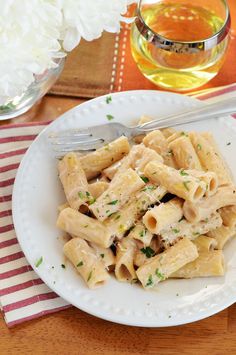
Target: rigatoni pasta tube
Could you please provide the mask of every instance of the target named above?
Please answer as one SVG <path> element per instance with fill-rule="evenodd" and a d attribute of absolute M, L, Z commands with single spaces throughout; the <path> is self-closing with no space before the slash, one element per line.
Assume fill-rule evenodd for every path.
<path fill-rule="evenodd" d="M 138 240 L 142 242 L 145 246 L 149 246 L 153 237 L 153 234 L 149 232 L 146 228 L 142 223 L 138 222 L 133 228 L 128 235 L 128 238 Z"/>
<path fill-rule="evenodd" d="M 166 246 L 173 243 L 174 242 L 179 238 L 184 236 L 192 240 L 196 238 L 200 235 L 208 233 L 211 230 L 220 227 L 222 224 L 222 220 L 219 213 L 215 212 L 206 219 L 194 224 L 189 222 L 185 219 L 184 219 L 177 223 L 171 225 L 170 228 L 161 231 L 161 235 L 162 239 Z"/>
<path fill-rule="evenodd" d="M 213 250 L 216 248 L 217 244 L 216 240 L 215 239 L 204 235 L 200 235 L 200 236 L 196 238 L 193 242 L 197 247 L 199 253 L 202 252 Z"/>
<path fill-rule="evenodd" d="M 226 227 L 236 228 L 236 205 L 232 206 L 227 206 L 220 209 L 219 211 L 223 221 L 223 225 L 228 226 Z"/>
<path fill-rule="evenodd" d="M 93 178 L 100 174 L 103 170 L 115 162 L 119 160 L 125 156 L 130 151 L 130 146 L 127 138 L 122 136 L 114 141 L 100 148 L 93 152 L 79 158 L 83 169 L 84 169 L 87 179 Z"/>
<path fill-rule="evenodd" d="M 156 256 L 145 262 L 142 266 L 137 269 L 136 273 L 138 278 L 142 284 L 144 288 L 152 288 L 156 286 L 159 282 L 164 280 L 168 278 L 172 274 L 179 269 L 188 263 L 194 260 L 198 257 L 198 253 L 197 248 L 191 241 L 186 238 L 183 238 L 174 245 L 162 253 Z"/>
<path fill-rule="evenodd" d="M 90 243 L 91 248 L 95 251 L 95 253 L 100 260 L 102 261 L 106 268 L 108 268 L 115 265 L 115 257 L 111 249 L 109 248 L 103 248 L 98 245 L 94 243 Z"/>
<path fill-rule="evenodd" d="M 143 174 L 143 171 L 145 167 L 150 161 L 155 160 L 162 162 L 163 162 L 163 158 L 156 152 L 152 149 L 145 147 L 145 145 L 141 144 L 137 145 L 134 145 L 131 149 L 128 155 L 123 159 L 122 160 L 120 165 L 117 165 L 117 171 L 115 172 L 108 168 L 102 172 L 110 178 L 113 172 L 114 173 L 114 177 L 116 173 L 120 174 L 130 168 L 134 169 L 139 175 Z"/>
<path fill-rule="evenodd" d="M 107 217 L 116 212 L 128 201 L 131 195 L 146 185 L 144 182 L 134 170 L 129 169 L 124 172 L 114 177 L 107 190 L 100 196 L 98 198 L 94 204 L 90 208 L 94 215 L 101 221 L 105 220 Z"/>
<path fill-rule="evenodd" d="M 189 174 L 198 178 L 205 183 L 206 188 L 205 195 L 206 196 L 208 197 L 215 194 L 218 188 L 219 183 L 218 180 L 216 173 L 212 172 L 207 172 L 195 170 L 185 170 L 185 173 Z"/>
<path fill-rule="evenodd" d="M 143 222 L 146 227 L 151 233 L 158 234 L 162 231 L 161 230 L 165 229 L 172 224 L 178 222 L 183 216 L 183 210 L 182 208 L 183 204 L 183 200 L 182 200 L 178 198 L 174 198 L 166 203 L 162 203 L 159 205 L 154 207 L 147 211 L 143 218 Z"/>
<path fill-rule="evenodd" d="M 110 231 L 102 223 L 75 210 L 70 208 L 65 208 L 67 209 L 62 210 L 59 215 L 57 221 L 57 227 L 76 237 L 80 237 L 87 240 L 87 241 L 95 243 L 102 247 L 107 248 L 112 244 L 114 237 L 112 237 Z"/>
<path fill-rule="evenodd" d="M 201 200 L 194 203 L 190 201 L 185 201 L 183 207 L 184 215 L 187 220 L 193 223 L 196 223 L 208 217 L 209 215 L 222 207 L 230 205 L 236 205 L 236 188 L 232 186 L 225 186 L 219 188 L 215 194 L 209 197 L 206 197 Z"/>
<path fill-rule="evenodd" d="M 196 151 L 202 166 L 204 170 L 208 171 L 212 171 L 216 173 L 218 177 L 220 185 L 232 184 L 232 180 L 227 167 L 225 163 L 214 147 L 210 144 L 211 143 L 207 140 L 200 134 L 196 132 L 190 132 L 189 135 L 192 143 Z"/>
<path fill-rule="evenodd" d="M 143 141 L 144 145 L 156 151 L 158 154 L 162 156 L 166 165 L 174 167 L 176 166 L 172 156 L 172 153 L 168 146 L 167 140 L 163 134 L 160 130 L 156 130 L 149 133 L 144 137 Z"/>
<path fill-rule="evenodd" d="M 202 167 L 198 157 L 192 144 L 188 136 L 183 135 L 176 139 L 170 143 L 169 144 L 169 148 L 173 153 L 174 158 L 178 168 L 189 169 L 193 169 L 202 170 Z"/>
<path fill-rule="evenodd" d="M 176 130 L 175 129 L 171 127 L 166 127 L 168 128 L 162 128 L 161 131 L 166 139 L 175 133 L 176 133 Z"/>
<path fill-rule="evenodd" d="M 88 185 L 85 173 L 77 156 L 75 153 L 67 153 L 63 158 L 58 164 L 59 177 L 63 186 L 64 191 L 68 202 L 71 208 L 78 209 L 82 205 L 86 204 L 86 202 L 90 200 L 90 194 L 88 194 Z"/>
<path fill-rule="evenodd" d="M 109 183 L 104 181 L 99 181 L 89 184 L 89 188 L 88 186 L 89 191 L 93 197 L 93 198 L 97 199 L 104 191 L 106 191 L 109 186 Z"/>
<path fill-rule="evenodd" d="M 112 235 L 115 235 L 120 240 L 128 230 L 135 224 L 136 220 L 140 218 L 146 211 L 150 205 L 159 201 L 163 198 L 167 191 L 164 187 L 159 187 L 149 184 L 147 184 L 142 190 L 137 192 L 130 200 L 127 204 L 123 206 L 121 210 L 117 212 L 104 221 L 104 225 L 112 231 Z"/>
<path fill-rule="evenodd" d="M 191 278 L 202 277 L 219 276 L 223 276 L 225 272 L 223 252 L 219 250 L 210 250 L 212 251 L 207 251 L 199 253 L 199 257 L 195 260 L 189 263 L 173 273 L 170 277 L 173 278 Z"/>
<path fill-rule="evenodd" d="M 120 281 L 130 281 L 134 279 L 136 279 L 136 273 L 134 267 L 134 259 L 136 248 L 136 244 L 133 239 L 124 238 L 122 241 L 117 244 L 116 255 L 116 259 L 115 272 L 116 278 Z"/>
<path fill-rule="evenodd" d="M 232 184 L 233 182 L 233 178 L 232 173 L 228 166 L 226 161 L 222 155 L 218 145 L 215 140 L 211 132 L 204 132 L 200 133 L 202 137 L 204 137 L 210 144 L 213 148 L 215 152 L 215 155 L 219 155 L 218 156 L 221 160 L 223 165 L 224 165 L 225 170 L 228 176 L 231 181 Z M 230 184 L 230 181 L 229 182 Z"/>
<path fill-rule="evenodd" d="M 88 244 L 85 240 L 78 238 L 74 238 L 65 244 L 63 249 L 64 253 L 68 259 L 72 262 L 77 271 L 82 277 L 88 286 L 88 287 L 92 289 L 102 285 L 109 279 L 109 275 L 105 268 L 104 264 L 102 262 L 96 255 L 93 250 Z"/>
<path fill-rule="evenodd" d="M 147 164 L 144 170 L 144 175 L 148 177 L 152 181 L 160 185 L 165 187 L 171 193 L 176 195 L 181 198 L 194 202 L 202 198 L 205 192 L 205 184 L 198 179 L 192 176 L 183 174 L 181 170 L 177 170 L 155 161 L 154 161 Z"/>
<path fill-rule="evenodd" d="M 136 243 L 137 247 L 134 259 L 134 265 L 139 267 L 140 266 L 144 264 L 149 258 L 161 252 L 163 247 L 163 245 L 160 237 L 158 236 L 154 236 L 151 241 L 149 246 L 145 245 L 141 242 L 137 240 L 136 239 Z"/>
<path fill-rule="evenodd" d="M 235 229 L 231 227 L 222 226 L 220 227 L 215 229 L 208 232 L 207 235 L 212 238 L 214 238 L 217 244 L 215 248 L 220 250 L 223 249 L 225 245 L 230 239 L 236 235 L 236 231 Z"/>

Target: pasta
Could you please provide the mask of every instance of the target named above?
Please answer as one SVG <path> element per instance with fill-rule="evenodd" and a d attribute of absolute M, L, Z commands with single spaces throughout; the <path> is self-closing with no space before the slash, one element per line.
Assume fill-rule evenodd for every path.
<path fill-rule="evenodd" d="M 218 188 L 218 178 L 215 172 L 206 172 L 195 170 L 185 170 L 185 173 L 189 174 L 198 178 L 206 184 L 206 187 L 205 196 L 209 197 L 210 196 L 215 194 Z"/>
<path fill-rule="evenodd" d="M 106 191 L 109 186 L 109 183 L 104 181 L 99 181 L 89 184 L 89 191 L 93 197 L 95 199 L 96 199 L 105 191 Z"/>
<path fill-rule="evenodd" d="M 211 230 L 220 227 L 222 224 L 222 220 L 219 213 L 215 212 L 215 213 L 211 215 L 206 219 L 200 221 L 196 223 L 191 223 L 184 219 L 178 222 L 173 224 L 167 229 L 161 231 L 161 234 L 162 238 L 166 245 L 173 244 L 175 241 L 184 236 L 189 238 L 189 239 L 193 240 L 199 236 L 200 235 L 208 233 Z"/>
<path fill-rule="evenodd" d="M 220 185 L 232 184 L 232 180 L 227 167 L 226 164 L 218 153 L 218 147 L 217 149 L 212 145 L 210 141 L 198 133 L 194 132 L 190 132 L 189 135 L 192 143 L 196 151 L 203 168 L 207 171 L 211 171 L 216 173 L 218 177 Z"/>
<path fill-rule="evenodd" d="M 208 232 L 207 235 L 212 238 L 214 238 L 216 242 L 216 246 L 215 249 L 217 249 L 222 250 L 227 242 L 233 237 L 235 236 L 236 232 L 236 230 L 235 229 L 231 227 L 222 226 L 220 227 L 215 229 Z"/>
<path fill-rule="evenodd" d="M 107 217 L 116 212 L 126 203 L 131 195 L 135 192 L 144 187 L 145 183 L 133 169 L 129 169 L 114 178 L 109 187 L 96 201 L 90 208 L 94 215 L 101 221 L 105 220 Z"/>
<path fill-rule="evenodd" d="M 172 156 L 172 152 L 168 145 L 166 138 L 160 130 L 156 130 L 149 133 L 144 137 L 143 141 L 144 145 L 154 150 L 160 155 L 163 157 L 164 161 L 165 164 L 174 167 L 176 166 L 175 162 Z"/>
<path fill-rule="evenodd" d="M 221 208 L 230 205 L 236 205 L 236 188 L 232 186 L 226 186 L 224 187 L 220 187 L 217 191 L 213 196 L 204 198 L 197 202 L 193 203 L 189 201 L 185 201 L 183 207 L 184 215 L 187 220 L 193 223 L 196 223 L 208 217 L 212 213 Z"/>
<path fill-rule="evenodd" d="M 138 144 L 140 145 L 133 146 L 130 151 L 128 155 L 123 159 L 120 162 L 120 164 L 115 163 L 110 167 L 104 170 L 104 174 L 111 179 L 112 179 L 118 171 L 120 175 L 123 171 L 125 171 L 129 168 L 131 168 L 135 170 L 139 175 L 142 175 L 145 167 L 147 163 L 154 160 L 159 160 L 157 161 L 163 162 L 163 160 L 161 156 L 152 149 L 147 148 L 142 144 Z"/>
<path fill-rule="evenodd" d="M 109 275 L 105 268 L 103 263 L 96 255 L 92 249 L 85 240 L 78 238 L 74 238 L 65 244 L 63 250 L 68 259 L 72 262 L 77 271 L 83 278 L 89 288 L 94 288 L 102 285 L 109 279 Z"/>
<path fill-rule="evenodd" d="M 136 245 L 134 241 L 132 239 L 124 238 L 122 241 L 117 244 L 117 250 L 116 259 L 115 272 L 116 278 L 120 281 L 130 281 L 136 279 L 136 273 L 134 267 L 134 258 L 136 249 Z"/>
<path fill-rule="evenodd" d="M 236 228 L 236 205 L 232 206 L 228 206 L 224 207 L 219 210 L 221 217 L 223 221 L 223 225 L 228 227 L 235 228 Z"/>
<path fill-rule="evenodd" d="M 197 248 L 193 243 L 186 238 L 183 238 L 177 243 L 162 253 L 161 253 L 147 261 L 141 266 L 137 269 L 136 273 L 138 278 L 142 284 L 144 288 L 152 288 L 156 286 L 160 281 L 163 281 L 176 271 L 182 267 L 186 264 L 194 260 L 198 257 L 198 253 Z"/>
<path fill-rule="evenodd" d="M 93 152 L 87 155 L 80 157 L 80 162 L 88 180 L 93 178 L 100 174 L 102 171 L 113 163 L 119 160 L 129 153 L 130 147 L 129 143 L 127 138 L 122 136 L 116 140 Z"/>
<path fill-rule="evenodd" d="M 174 159 L 176 163 L 178 168 L 189 169 L 193 169 L 202 170 L 202 167 L 195 150 L 188 136 L 184 135 L 183 135 L 169 143 L 169 148 L 174 157 Z"/>
<path fill-rule="evenodd" d="M 217 240 L 216 242 L 215 238 L 209 237 L 204 235 L 200 235 L 200 236 L 196 238 L 193 242 L 197 247 L 199 253 L 207 251 L 210 251 L 216 249 L 217 244 Z"/>
<path fill-rule="evenodd" d="M 219 276 L 223 276 L 225 271 L 224 262 L 222 251 L 218 250 L 214 250 L 210 251 L 206 251 L 199 253 L 199 257 L 193 261 L 187 264 L 178 270 L 173 273 L 170 277 L 175 278 L 189 278 L 202 277 Z"/>
<path fill-rule="evenodd" d="M 113 240 L 109 230 L 102 224 L 98 221 L 90 217 L 75 210 L 70 208 L 65 208 L 67 209 L 62 210 L 59 215 L 57 221 L 57 227 L 65 231 L 70 234 L 75 236 L 80 237 L 90 242 L 93 242 L 99 245 L 99 246 L 107 248 L 112 244 Z"/>
<path fill-rule="evenodd" d="M 223 249 L 236 234 L 236 188 L 233 183 L 231 174 L 218 149 L 212 135 L 208 132 L 201 133 L 177 131 L 171 128 L 153 131 L 136 137 L 134 144 L 123 136 L 87 155 L 78 155 L 72 152 L 65 155 L 58 163 L 59 178 L 65 193 L 65 203 L 58 207 L 57 227 L 66 234 L 63 252 L 90 289 L 106 284 L 112 272 L 120 282 L 138 283 L 146 290 L 158 287 L 159 283 L 171 278 L 187 278 L 221 276 L 225 273 Z M 142 122 L 151 121 L 150 117 L 143 117 Z"/>
<path fill-rule="evenodd" d="M 183 212 L 182 205 L 183 207 L 183 202 L 180 198 L 175 198 L 166 203 L 162 203 L 146 212 L 146 213 L 143 218 L 143 221 L 148 230 L 153 233 L 158 234 L 164 229 L 165 229 L 174 223 L 178 222 L 183 216 Z"/>
<path fill-rule="evenodd" d="M 80 206 L 85 204 L 90 201 L 91 197 L 90 193 L 88 191 L 88 185 L 85 173 L 77 156 L 75 153 L 69 153 L 58 163 L 59 177 L 63 186 L 67 201 L 71 208 L 78 210 Z"/>
<path fill-rule="evenodd" d="M 161 200 L 166 193 L 166 189 L 162 187 L 157 187 L 153 185 L 147 185 L 144 189 L 140 191 L 136 194 L 134 196 L 127 205 L 123 206 L 121 210 L 107 219 L 104 223 L 112 232 L 117 238 L 117 239 L 121 239 L 125 234 L 135 223 L 135 221 L 139 219 L 146 211 L 151 204 L 156 203 Z"/>
<path fill-rule="evenodd" d="M 128 236 L 128 238 L 138 240 L 145 246 L 149 246 L 152 240 L 153 236 L 153 234 L 148 231 L 145 226 L 141 223 L 140 222 L 136 224 L 129 233 Z"/>
<path fill-rule="evenodd" d="M 144 170 L 144 174 L 152 181 L 165 187 L 168 191 L 177 196 L 186 200 L 194 202 L 201 199 L 206 191 L 206 187 L 204 183 L 200 180 L 193 176 L 187 174 L 182 170 L 177 170 L 155 161 L 148 163 Z"/>

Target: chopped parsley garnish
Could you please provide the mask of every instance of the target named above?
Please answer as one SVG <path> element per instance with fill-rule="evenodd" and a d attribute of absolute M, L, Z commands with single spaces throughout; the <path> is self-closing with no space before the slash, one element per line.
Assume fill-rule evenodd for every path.
<path fill-rule="evenodd" d="M 64 270 L 66 268 L 65 264 L 61 264 L 61 266 Z"/>
<path fill-rule="evenodd" d="M 153 282 L 152 275 L 149 275 L 147 282 L 145 286 L 147 287 L 153 285 Z"/>
<path fill-rule="evenodd" d="M 156 186 L 152 185 L 146 187 L 141 191 L 152 191 L 156 189 Z"/>
<path fill-rule="evenodd" d="M 85 228 L 87 228 L 88 227 L 88 223 L 87 225 L 82 226 Z"/>
<path fill-rule="evenodd" d="M 151 247 L 147 247 L 145 248 L 141 248 L 140 251 L 144 254 L 145 254 L 147 258 L 152 258 L 150 257 L 154 256 L 155 252 Z"/>
<path fill-rule="evenodd" d="M 180 230 L 178 229 L 174 229 L 176 228 L 172 229 L 175 234 L 176 232 L 176 234 L 180 232 Z"/>
<path fill-rule="evenodd" d="M 139 232 L 139 236 L 141 237 L 145 237 L 143 236 L 147 233 L 145 232 L 147 231 L 143 230 Z"/>
<path fill-rule="evenodd" d="M 188 137 L 188 133 L 187 135 L 183 130 L 181 133 L 181 136 L 185 136 Z"/>
<path fill-rule="evenodd" d="M 116 205 L 118 202 L 118 200 L 114 200 L 112 201 L 106 204 L 109 205 Z"/>
<path fill-rule="evenodd" d="M 112 97 L 111 96 L 107 96 L 106 99 L 106 103 L 108 104 L 112 101 Z"/>
<path fill-rule="evenodd" d="M 89 199 L 90 195 L 90 194 L 87 190 L 86 192 L 86 195 Z"/>
<path fill-rule="evenodd" d="M 126 229 L 125 225 L 121 224 L 119 226 L 119 231 L 122 232 L 126 231 Z"/>
<path fill-rule="evenodd" d="M 190 182 L 191 181 L 186 181 L 184 182 L 183 183 L 183 184 L 186 190 L 189 191 L 189 189 L 188 185 Z"/>
<path fill-rule="evenodd" d="M 117 215 L 114 220 L 118 220 L 121 216 L 122 215 Z"/>
<path fill-rule="evenodd" d="M 198 152 L 200 150 L 202 150 L 202 148 L 201 144 L 197 144 L 197 148 Z"/>
<path fill-rule="evenodd" d="M 100 258 L 104 258 L 105 255 L 103 253 L 99 255 L 102 257 Z"/>
<path fill-rule="evenodd" d="M 110 213 L 110 210 L 106 210 L 105 212 L 106 214 Z"/>
<path fill-rule="evenodd" d="M 164 274 L 160 272 L 158 268 L 157 268 L 155 272 L 156 276 L 161 280 L 159 281 L 163 281 L 165 278 Z"/>
<path fill-rule="evenodd" d="M 36 267 L 38 267 L 42 264 L 43 260 L 43 259 L 42 255 L 35 264 Z"/>
<path fill-rule="evenodd" d="M 77 267 L 83 266 L 83 261 L 80 261 L 77 265 Z"/>
<path fill-rule="evenodd" d="M 90 281 L 90 280 L 92 276 L 92 272 L 94 271 L 90 271 L 89 276 L 88 274 L 87 282 Z"/>
<path fill-rule="evenodd" d="M 180 175 L 183 176 L 188 176 L 189 174 L 183 169 L 180 170 Z"/>
<path fill-rule="evenodd" d="M 144 176 L 140 176 L 142 180 L 146 183 L 150 181 L 149 180 L 148 178 Z"/>
<path fill-rule="evenodd" d="M 227 146 L 231 145 L 231 142 L 229 142 L 228 141 Z"/>
<path fill-rule="evenodd" d="M 78 195 L 82 200 L 84 197 L 84 196 L 82 192 L 80 191 L 79 190 Z"/>
<path fill-rule="evenodd" d="M 200 235 L 200 233 L 198 232 L 193 232 L 194 237 L 195 236 Z"/>
<path fill-rule="evenodd" d="M 109 121 L 114 119 L 114 116 L 110 115 L 112 114 L 107 114 L 106 116 Z"/>
<path fill-rule="evenodd" d="M 95 203 L 96 202 L 96 198 L 91 198 L 93 199 L 89 200 L 89 205 L 91 205 Z"/>

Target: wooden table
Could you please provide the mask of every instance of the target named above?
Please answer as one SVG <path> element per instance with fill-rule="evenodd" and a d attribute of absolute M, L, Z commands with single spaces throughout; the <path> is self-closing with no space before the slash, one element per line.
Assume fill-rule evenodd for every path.
<path fill-rule="evenodd" d="M 232 355 L 236 354 L 236 304 L 214 316 L 198 322 L 182 326 L 167 328 L 149 328 L 151 329 L 124 326 L 112 323 L 91 316 L 73 307 L 61 312 L 43 317 L 17 326 L 12 329 L 7 328 L 1 314 L 0 317 L 0 355 L 17 354 L 77 354 L 82 355 L 115 354 L 156 354 L 160 355 L 167 354 L 222 355 L 227 354 Z M 54 119 L 67 110 L 84 101 L 80 99 L 73 99 L 61 97 L 46 96 L 41 102 L 28 113 L 17 119 L 8 122 L 46 121 Z"/>

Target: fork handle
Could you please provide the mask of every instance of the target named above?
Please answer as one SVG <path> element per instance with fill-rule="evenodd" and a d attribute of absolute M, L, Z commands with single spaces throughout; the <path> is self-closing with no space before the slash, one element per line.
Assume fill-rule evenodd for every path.
<path fill-rule="evenodd" d="M 223 113 L 224 114 L 229 114 L 236 113 L 236 91 L 232 96 L 227 98 L 223 98 L 217 102 L 204 104 L 203 106 L 197 107 L 191 110 L 183 112 L 179 114 L 170 115 L 163 118 L 159 119 L 140 125 L 135 128 L 136 132 L 139 134 L 151 131 L 154 129 L 163 128 L 202 120 L 221 117 Z"/>

